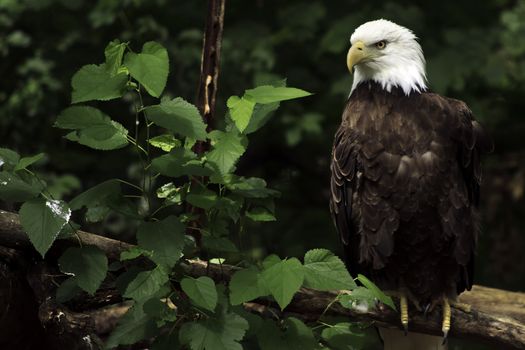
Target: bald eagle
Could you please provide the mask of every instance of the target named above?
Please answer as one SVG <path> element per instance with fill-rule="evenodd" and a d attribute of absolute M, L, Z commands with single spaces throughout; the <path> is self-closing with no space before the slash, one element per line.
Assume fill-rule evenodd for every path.
<path fill-rule="evenodd" d="M 342 122 L 335 135 L 331 160 L 331 187 L 330 210 L 344 247 L 345 259 L 351 274 L 364 273 L 385 290 L 394 291 L 400 296 L 401 322 L 406 332 L 408 325 L 408 300 L 417 310 L 430 311 L 437 305 L 442 305 L 445 340 L 450 327 L 450 303 L 455 301 L 458 294 L 471 288 L 473 281 L 474 256 L 479 228 L 478 209 L 481 177 L 480 154 L 491 150 L 492 142 L 465 103 L 430 92 L 426 86 L 425 60 L 421 47 L 412 31 L 387 20 L 382 19 L 365 23 L 357 28 L 351 37 L 351 45 L 347 57 L 348 68 L 354 75 L 351 92 L 342 116 Z"/>

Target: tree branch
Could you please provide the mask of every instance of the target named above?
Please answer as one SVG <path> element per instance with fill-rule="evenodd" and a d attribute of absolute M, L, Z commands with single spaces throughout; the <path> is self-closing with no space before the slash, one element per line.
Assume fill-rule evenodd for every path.
<path fill-rule="evenodd" d="M 211 132 L 211 121 L 215 113 L 215 104 L 218 80 L 220 68 L 220 57 L 224 20 L 225 0 L 208 0 L 208 7 L 204 33 L 199 84 L 197 94 L 197 106 L 203 118 L 207 132 Z M 192 214 L 196 214 L 200 218 L 190 222 L 190 228 L 199 228 L 202 221 L 203 210 L 188 204 L 187 211 Z M 209 140 L 206 140 L 195 143 L 194 150 L 199 156 L 209 149 Z M 187 230 L 187 234 L 191 235 L 195 238 L 197 247 L 201 247 L 201 236 L 199 231 L 195 230 Z M 196 180 L 192 178 L 192 183 L 195 184 Z"/>
<path fill-rule="evenodd" d="M 525 294 L 474 285 L 473 291 L 463 293 L 460 297 L 460 301 L 471 305 L 473 309 L 469 312 L 454 308 L 452 310 L 452 325 L 450 336 L 482 340 L 497 345 L 497 348 L 525 349 Z M 338 303 L 332 303 L 337 296 L 336 292 L 322 292 L 303 288 L 295 296 L 291 304 L 281 313 L 276 305 L 267 300 L 246 303 L 245 307 L 249 310 L 263 315 L 278 314 L 285 316 L 290 313 L 307 321 L 317 321 L 322 314 L 344 316 L 355 321 L 372 321 L 376 324 L 384 327 L 401 329 L 398 313 L 382 305 L 364 312 L 345 308 Z M 21 226 L 17 214 L 0 211 L 0 245 L 19 250 L 33 250 Z M 194 277 L 207 275 L 219 282 L 227 282 L 238 268 L 228 265 L 211 264 L 201 260 L 188 260 L 184 267 L 186 273 Z M 79 231 L 78 236 L 83 245 L 96 245 L 107 254 L 110 259 L 118 259 L 120 252 L 131 247 L 130 244 L 85 232 Z M 441 334 L 440 312 L 434 312 L 426 319 L 420 314 L 411 314 L 409 326 L 410 331 L 439 335 Z M 78 244 L 76 236 L 58 241 L 54 245 L 67 245 Z M 266 312 L 272 307 L 272 312 Z"/>
<path fill-rule="evenodd" d="M 201 62 L 201 68 L 200 79 L 197 98 L 197 105 L 209 129 L 211 120 L 215 112 L 215 104 L 218 79 L 220 67 L 220 57 L 222 37 L 224 22 L 224 18 L 225 0 L 209 0 L 203 43 L 203 48 Z"/>

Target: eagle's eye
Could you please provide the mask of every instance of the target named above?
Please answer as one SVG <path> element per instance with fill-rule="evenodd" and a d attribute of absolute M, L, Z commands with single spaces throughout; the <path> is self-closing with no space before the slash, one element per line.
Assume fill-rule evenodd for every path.
<path fill-rule="evenodd" d="M 386 42 L 384 41 L 380 41 L 375 44 L 375 45 L 379 50 L 380 48 L 380 50 L 385 48 L 386 46 Z"/>

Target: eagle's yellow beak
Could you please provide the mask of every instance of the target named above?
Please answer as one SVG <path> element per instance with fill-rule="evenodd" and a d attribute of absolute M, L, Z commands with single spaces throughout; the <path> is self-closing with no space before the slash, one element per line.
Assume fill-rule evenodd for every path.
<path fill-rule="evenodd" d="M 356 41 L 351 47 L 348 52 L 347 57 L 347 65 L 350 72 L 353 73 L 353 67 L 358 64 L 364 59 L 368 57 L 368 51 L 365 44 L 361 41 Z"/>

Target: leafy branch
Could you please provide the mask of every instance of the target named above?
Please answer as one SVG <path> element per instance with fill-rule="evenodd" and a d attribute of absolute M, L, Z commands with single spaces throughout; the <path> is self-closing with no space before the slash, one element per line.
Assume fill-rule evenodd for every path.
<path fill-rule="evenodd" d="M 330 348 L 338 349 L 349 344 L 357 347 L 367 343 L 363 333 L 370 324 L 400 329 L 398 312 L 374 301 L 367 309 L 352 306 L 336 296 L 351 294 L 334 291 L 319 291 L 302 287 L 295 294 L 291 302 L 282 311 L 277 302 L 270 297 L 261 297 L 242 304 L 245 312 L 237 306 L 233 307 L 234 313 L 247 320 L 250 327 L 242 343 L 259 342 L 258 339 L 275 338 L 273 343 L 266 344 L 277 349 L 286 349 L 288 344 L 306 339 L 306 345 L 319 341 Z M 472 310 L 468 312 L 453 307 L 453 336 L 485 340 L 498 348 L 522 348 L 525 343 L 525 294 L 475 286 L 473 291 L 462 294 L 459 301 L 472 305 Z M 244 270 L 234 266 L 194 259 L 182 261 L 180 265 L 184 278 L 198 279 L 206 275 L 216 283 L 217 307 L 225 300 L 219 296 L 225 291 L 221 286 L 225 283 L 231 286 L 233 282 L 232 277 Z M 26 250 L 32 247 L 16 214 L 0 211 L 0 246 Z M 123 252 L 133 250 L 133 245 L 80 231 L 79 236 L 85 246 L 96 246 L 108 256 L 110 261 L 118 260 Z M 192 301 L 193 311 L 183 315 L 176 313 L 177 320 L 169 323 L 169 333 L 158 342 L 174 341 L 181 324 L 192 322 L 199 313 L 219 324 L 224 320 Z M 434 312 L 427 319 L 417 313 L 411 315 L 410 330 L 420 332 L 441 335 L 440 312 Z M 70 320 L 78 320 L 75 326 L 62 331 L 78 334 L 87 329 L 99 329 L 101 322 L 96 326 L 91 324 L 95 316 L 90 316 L 87 322 L 84 313 L 76 313 L 62 306 L 58 309 L 68 317 L 58 319 L 65 328 Z M 174 299 L 174 294 L 170 293 L 167 298 L 162 298 L 147 305 L 146 310 L 156 309 L 168 319 L 174 315 L 170 310 L 181 307 L 188 299 Z M 148 328 L 148 318 L 135 318 L 128 316 L 120 320 L 120 333 L 127 331 L 143 335 Z M 127 312 L 133 314 L 129 304 L 120 304 L 118 299 L 103 297 L 106 303 L 117 303 L 111 307 L 121 316 Z M 57 241 L 62 246 L 76 245 L 74 236 Z M 99 291 L 106 296 L 118 294 L 110 285 Z M 189 291 L 200 304 L 200 296 L 208 294 Z M 75 298 L 86 303 L 91 297 L 82 294 Z M 42 323 L 57 322 L 54 318 L 42 318 Z M 317 256 L 323 250 L 315 250 L 307 255 Z M 251 313 L 257 315 L 269 321 L 251 317 Z M 212 303 L 215 297 L 211 296 L 204 303 Z M 0 255 L 5 259 L 7 253 L 0 251 Z M 106 327 L 96 333 L 104 334 Z M 44 279 L 43 284 L 50 285 L 48 281 Z M 200 289 L 213 290 L 205 286 Z M 78 328 L 79 323 L 85 328 Z M 303 263 L 305 269 L 309 264 Z M 54 295 L 48 295 L 52 300 Z M 52 275 L 47 271 L 46 276 Z"/>

